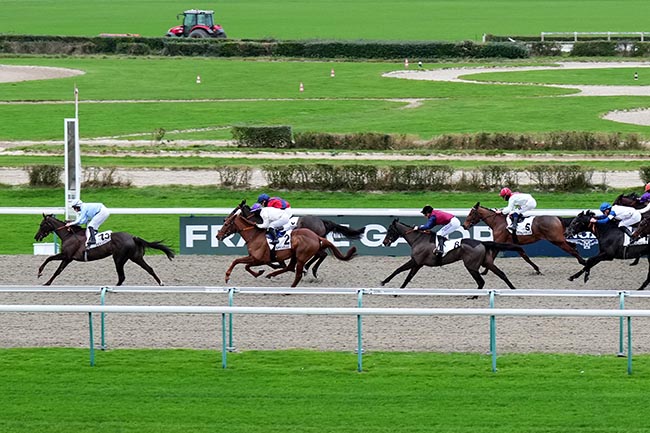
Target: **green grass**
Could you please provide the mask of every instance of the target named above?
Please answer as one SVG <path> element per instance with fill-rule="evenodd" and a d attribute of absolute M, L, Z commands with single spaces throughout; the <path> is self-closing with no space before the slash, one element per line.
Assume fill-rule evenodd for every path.
<path fill-rule="evenodd" d="M 290 192 L 266 191 L 270 194 L 279 194 L 291 202 L 294 208 L 390 208 L 419 210 L 427 203 L 440 208 L 469 209 L 478 201 L 488 207 L 502 207 L 504 202 L 494 193 L 431 192 L 427 191 L 408 193 L 350 193 L 307 191 Z M 105 203 L 111 208 L 125 207 L 162 208 L 215 207 L 233 208 L 243 199 L 253 202 L 261 191 L 256 190 L 246 191 L 223 190 L 212 187 L 195 187 L 173 186 L 118 189 L 84 189 L 83 200 L 90 202 L 97 201 Z M 148 240 L 163 240 L 178 252 L 180 239 L 179 228 L 179 215 L 122 215 L 114 214 L 102 225 L 102 229 L 129 232 Z M 4 232 L 0 248 L 0 254 L 32 254 L 33 238 L 42 219 L 40 215 L 2 215 L 3 224 L 11 229 Z M 585 193 L 535 193 L 539 209 L 567 208 L 572 209 L 595 209 L 604 201 L 611 201 L 618 195 L 616 191 Z M 47 189 L 12 187 L 0 187 L 0 202 L 15 206 L 38 207 L 60 207 L 64 196 L 63 189 Z M 52 242 L 52 235 L 45 240 Z"/>
<path fill-rule="evenodd" d="M 93 36 L 103 33 L 134 33 L 152 37 L 162 37 L 170 27 L 177 25 L 176 14 L 190 8 L 215 9 L 215 21 L 222 24 L 231 38 L 413 40 L 481 40 L 483 33 L 517 35 L 538 35 L 543 31 L 616 31 L 623 32 L 647 30 L 646 17 L 650 15 L 650 5 L 644 0 L 588 0 L 572 1 L 554 0 L 532 3 L 519 0 L 441 0 L 433 1 L 411 0 L 351 0 L 347 1 L 315 0 L 304 2 L 281 0 L 272 2 L 261 0 L 242 0 L 235 2 L 214 1 L 140 0 L 136 2 L 125 0 L 63 0 L 57 1 L 17 0 L 3 0 L 3 33 L 28 34 L 84 35 Z"/>
<path fill-rule="evenodd" d="M 650 357 L 638 355 L 634 361 L 634 374 L 628 377 L 624 360 L 611 356 L 542 355 L 506 355 L 498 358 L 499 373 L 491 373 L 489 356 L 473 354 L 401 353 L 371 353 L 364 356 L 364 373 L 356 373 L 356 355 L 349 353 L 301 351 L 248 352 L 228 354 L 228 369 L 221 369 L 219 352 L 186 350 L 116 350 L 97 353 L 95 367 L 88 366 L 87 349 L 1 349 L 0 354 L 0 378 L 4 390 L 0 395 L 0 429 L 5 433 L 36 432 L 211 432 L 224 429 L 230 432 L 428 432 L 508 433 L 515 432 L 647 432 L 646 412 L 638 409 L 645 403 L 650 380 Z"/>
<path fill-rule="evenodd" d="M 65 67 L 85 70 L 86 74 L 72 78 L 0 84 L 0 101 L 69 101 L 69 103 L 21 104 L 4 104 L 0 106 L 0 140 L 62 140 L 62 118 L 73 117 L 72 91 L 76 82 L 80 90 L 80 134 L 82 138 L 118 137 L 141 133 L 146 140 L 156 129 L 189 131 L 190 137 L 196 137 L 192 129 L 221 128 L 216 131 L 199 133 L 202 139 L 229 139 L 229 128 L 234 125 L 291 125 L 296 132 L 313 131 L 346 133 L 375 132 L 411 135 L 425 139 L 448 133 L 503 132 L 543 132 L 567 130 L 650 134 L 650 128 L 604 120 L 600 117 L 609 111 L 633 109 L 650 105 L 649 97 L 618 97 L 558 98 L 553 96 L 572 94 L 570 90 L 531 85 L 500 85 L 436 82 L 383 78 L 380 74 L 403 67 L 397 64 L 373 63 L 274 62 L 212 59 L 135 59 L 113 58 L 3 58 L 1 63 Z M 423 98 L 422 106 L 404 110 L 406 103 L 393 100 L 401 98 Z M 339 71 L 334 79 L 328 77 L 331 66 Z M 194 79 L 199 72 L 203 83 L 198 87 Z M 174 139 L 187 138 L 183 133 L 169 135 Z M 298 92 L 299 82 L 305 83 L 305 93 Z M 599 76 L 604 70 L 591 70 L 590 75 Z M 87 101 L 114 101 L 108 104 Z M 203 100 L 188 103 L 185 99 Z"/>

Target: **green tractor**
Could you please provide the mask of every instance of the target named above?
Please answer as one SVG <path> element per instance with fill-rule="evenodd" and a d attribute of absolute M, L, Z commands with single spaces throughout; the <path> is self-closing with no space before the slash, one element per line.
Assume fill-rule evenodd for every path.
<path fill-rule="evenodd" d="M 215 24 L 213 19 L 214 11 L 208 10 L 193 10 L 187 10 L 182 13 L 177 15 L 177 20 L 183 15 L 183 25 L 171 27 L 165 36 L 169 37 L 212 38 L 227 38 L 226 34 L 220 24 Z"/>

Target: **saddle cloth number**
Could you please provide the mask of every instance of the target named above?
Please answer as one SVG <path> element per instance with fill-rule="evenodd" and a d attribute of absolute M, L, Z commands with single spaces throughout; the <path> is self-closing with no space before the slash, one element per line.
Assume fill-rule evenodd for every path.
<path fill-rule="evenodd" d="M 460 247 L 461 245 L 462 238 L 458 238 L 460 239 L 453 239 L 445 241 L 443 248 L 443 256 L 455 249 Z"/>
<path fill-rule="evenodd" d="M 519 220 L 517 225 L 516 232 L 517 235 L 532 235 L 532 226 L 535 216 L 529 216 Z M 509 214 L 507 219 L 508 226 L 513 222 Z"/>
<path fill-rule="evenodd" d="M 110 230 L 95 234 L 95 239 L 96 243 L 95 244 L 90 246 L 90 249 L 98 247 L 107 243 L 111 241 L 112 232 L 113 231 Z"/>
<path fill-rule="evenodd" d="M 283 235 L 278 238 L 278 242 L 275 246 L 275 251 L 277 251 L 291 249 L 291 230 L 287 230 Z M 267 237 L 267 242 L 270 248 L 274 248 L 270 238 Z"/>

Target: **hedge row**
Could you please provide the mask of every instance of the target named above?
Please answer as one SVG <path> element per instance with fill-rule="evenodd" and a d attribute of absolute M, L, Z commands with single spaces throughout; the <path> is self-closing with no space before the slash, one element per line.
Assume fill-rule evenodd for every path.
<path fill-rule="evenodd" d="M 315 132 L 293 133 L 290 126 L 263 127 L 249 126 L 232 127 L 232 135 L 238 146 L 259 148 L 263 147 L 325 150 L 409 150 L 418 149 L 441 150 L 498 150 L 513 151 L 517 150 L 544 151 L 558 150 L 569 151 L 638 150 L 643 149 L 643 143 L 639 135 L 632 133 L 627 134 L 617 133 L 599 133 L 575 131 L 560 131 L 538 134 L 504 133 L 445 134 L 423 143 L 409 136 L 374 133 L 335 134 Z"/>
<path fill-rule="evenodd" d="M 596 187 L 592 182 L 593 172 L 576 165 L 534 165 L 522 170 L 514 170 L 498 165 L 484 166 L 472 170 L 456 171 L 451 167 L 443 165 L 430 165 L 378 166 L 355 164 L 339 165 L 323 164 L 305 165 L 264 165 L 263 170 L 271 188 L 328 191 L 454 191 L 468 191 L 495 190 L 504 185 L 517 189 L 524 174 L 529 180 L 527 188 L 531 190 L 544 191 L 583 191 Z"/>
<path fill-rule="evenodd" d="M 456 58 L 527 58 L 530 54 L 525 46 L 508 43 L 476 43 L 471 41 L 455 42 L 429 41 L 418 42 L 404 41 L 339 41 L 315 40 L 293 41 L 209 39 L 121 37 L 82 37 L 60 36 L 8 35 L 0 35 L 0 53 L 19 54 L 60 55 L 119 54 L 136 55 L 230 57 L 276 57 L 374 59 L 393 59 L 414 58 L 419 59 Z"/>

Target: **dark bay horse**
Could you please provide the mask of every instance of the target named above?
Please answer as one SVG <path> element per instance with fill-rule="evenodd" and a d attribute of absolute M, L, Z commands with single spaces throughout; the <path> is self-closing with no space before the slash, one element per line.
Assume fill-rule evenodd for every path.
<path fill-rule="evenodd" d="M 78 226 L 65 227 L 65 222 L 59 220 L 52 215 L 43 215 L 43 219 L 35 236 L 35 241 L 40 241 L 54 231 L 61 239 L 61 253 L 47 257 L 38 270 L 38 277 L 41 277 L 46 264 L 54 260 L 61 260 L 60 265 L 52 276 L 44 285 L 50 285 L 57 276 L 73 261 L 93 261 L 112 256 L 118 276 L 117 286 L 121 286 L 125 279 L 124 267 L 127 261 L 131 260 L 151 275 L 159 285 L 164 285 L 152 268 L 146 263 L 143 257 L 147 248 L 151 248 L 163 251 L 170 260 L 174 257 L 174 252 L 160 241 L 154 242 L 149 242 L 125 232 L 113 232 L 109 242 L 86 251 L 85 246 L 86 241 L 85 230 Z"/>
<path fill-rule="evenodd" d="M 622 193 L 613 201 L 613 205 L 620 205 L 625 206 L 632 207 L 636 209 L 640 209 L 644 208 L 647 204 L 640 202 L 640 197 L 636 193 L 632 192 L 632 193 L 625 195 Z"/>
<path fill-rule="evenodd" d="M 572 236 L 578 233 L 585 232 L 592 232 L 597 238 L 599 245 L 599 253 L 595 256 L 589 258 L 581 271 L 569 277 L 569 280 L 572 281 L 584 273 L 584 282 L 588 281 L 591 268 L 602 261 L 610 261 L 614 259 L 620 259 L 637 258 L 650 253 L 650 245 L 646 243 L 644 244 L 624 246 L 625 234 L 618 227 L 618 223 L 614 221 L 609 221 L 603 224 L 593 224 L 589 221 L 595 216 L 594 212 L 587 210 L 579 214 L 566 229 L 567 236 Z M 646 279 L 638 290 L 643 290 L 650 282 L 650 257 L 648 257 L 649 268 Z"/>
<path fill-rule="evenodd" d="M 462 260 L 465 266 L 478 285 L 478 289 L 483 289 L 485 281 L 480 274 L 479 270 L 482 265 L 494 273 L 505 282 L 510 289 L 516 289 L 504 273 L 494 263 L 494 257 L 498 251 L 519 251 L 523 249 L 518 245 L 492 242 L 483 242 L 472 239 L 465 239 L 459 240 L 456 247 L 441 257 L 435 255 L 436 244 L 431 241 L 431 234 L 415 230 L 410 226 L 402 223 L 396 218 L 389 227 L 383 242 L 384 247 L 390 245 L 400 237 L 404 238 L 411 247 L 411 259 L 401 266 L 381 282 L 382 287 L 400 272 L 410 271 L 400 288 L 404 288 L 423 266 L 436 267 Z"/>
<path fill-rule="evenodd" d="M 235 266 L 239 264 L 245 264 L 245 269 L 256 278 L 265 271 L 255 271 L 250 267 L 261 265 L 272 265 L 271 251 L 266 240 L 266 231 L 257 227 L 256 223 L 245 218 L 242 213 L 242 208 L 246 202 L 242 202 L 226 219 L 222 227 L 217 234 L 217 239 L 221 240 L 234 233 L 239 233 L 246 242 L 249 255 L 234 260 L 226 272 L 225 279 L 227 283 Z M 356 252 L 356 246 L 349 249 L 346 255 L 342 254 L 330 241 L 317 235 L 311 230 L 303 228 L 298 228 L 291 231 L 291 249 L 276 251 L 276 260 L 282 262 L 286 260 L 290 260 L 288 265 L 267 275 L 267 279 L 289 271 L 296 272 L 292 287 L 296 287 L 302 278 L 305 264 L 324 249 L 329 249 L 337 259 L 345 261 L 352 259 Z"/>
<path fill-rule="evenodd" d="M 536 216 L 531 227 L 532 235 L 517 235 L 517 243 L 523 245 L 530 244 L 542 240 L 546 240 L 557 246 L 577 259 L 579 263 L 584 265 L 586 263 L 576 250 L 576 246 L 567 242 L 565 236 L 564 230 L 568 220 L 563 219 L 556 216 Z M 470 211 L 463 225 L 466 230 L 480 221 L 484 221 L 490 228 L 493 234 L 493 238 L 495 242 L 513 242 L 513 236 L 511 232 L 507 230 L 507 225 L 506 216 L 488 208 L 481 206 L 479 201 Z M 539 268 L 534 264 L 523 250 L 518 254 L 528 263 L 534 268 L 537 274 L 540 274 Z"/>

